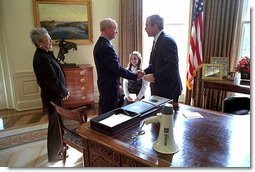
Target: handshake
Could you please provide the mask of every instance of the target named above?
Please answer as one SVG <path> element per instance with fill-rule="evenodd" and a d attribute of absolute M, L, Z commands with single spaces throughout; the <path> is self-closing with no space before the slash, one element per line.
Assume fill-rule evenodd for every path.
<path fill-rule="evenodd" d="M 137 80 L 143 79 L 148 82 L 155 82 L 155 78 L 154 78 L 153 74 L 149 74 L 145 75 L 147 74 L 143 71 L 139 70 L 137 73 Z"/>

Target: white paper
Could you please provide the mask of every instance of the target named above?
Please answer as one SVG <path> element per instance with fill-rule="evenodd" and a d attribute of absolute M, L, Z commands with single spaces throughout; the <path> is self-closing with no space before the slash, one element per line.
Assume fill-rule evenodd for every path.
<path fill-rule="evenodd" d="M 183 115 L 187 118 L 204 118 L 200 113 L 196 112 L 185 111 L 184 113 L 183 111 Z"/>
<path fill-rule="evenodd" d="M 117 114 L 114 114 L 112 115 L 107 118 L 104 119 L 98 122 L 105 125 L 111 127 L 115 126 L 132 118 L 133 117 L 127 116 L 129 115 L 121 114 L 122 113 L 115 115 Z"/>
<path fill-rule="evenodd" d="M 133 93 L 129 94 L 130 98 L 133 100 L 137 99 L 136 98 L 136 94 L 131 94 Z"/>

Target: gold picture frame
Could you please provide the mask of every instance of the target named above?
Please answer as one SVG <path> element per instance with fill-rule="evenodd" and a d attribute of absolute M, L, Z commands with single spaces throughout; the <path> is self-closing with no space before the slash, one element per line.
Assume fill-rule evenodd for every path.
<path fill-rule="evenodd" d="M 91 0 L 33 0 L 34 10 L 34 19 L 36 27 L 45 27 L 48 31 L 53 41 L 53 44 L 58 44 L 57 41 L 64 40 L 73 42 L 77 44 L 93 44 L 92 19 L 92 7 Z"/>
<path fill-rule="evenodd" d="M 227 77 L 228 76 L 229 68 L 229 58 L 227 57 L 211 57 L 210 62 L 212 64 L 222 64 L 222 73 L 223 77 Z"/>
<path fill-rule="evenodd" d="M 202 67 L 202 79 L 217 80 L 222 80 L 222 65 L 220 64 L 203 64 Z"/>

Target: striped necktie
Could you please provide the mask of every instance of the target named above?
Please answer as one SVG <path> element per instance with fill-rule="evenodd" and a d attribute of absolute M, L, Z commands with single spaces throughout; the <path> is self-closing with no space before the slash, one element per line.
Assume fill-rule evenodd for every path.
<path fill-rule="evenodd" d="M 151 51 L 151 55 L 152 57 L 155 47 L 155 41 L 154 39 Z"/>

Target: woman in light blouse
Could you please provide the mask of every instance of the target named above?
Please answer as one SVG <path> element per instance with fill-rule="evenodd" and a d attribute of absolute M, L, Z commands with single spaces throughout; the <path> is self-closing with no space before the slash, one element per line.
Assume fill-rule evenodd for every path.
<path fill-rule="evenodd" d="M 145 93 L 148 86 L 148 82 L 142 79 L 140 80 L 135 81 L 131 80 L 123 79 L 123 89 L 125 97 L 128 103 L 135 101 L 139 101 L 143 98 L 144 98 Z M 135 73 L 137 73 L 137 71 L 141 70 L 142 60 L 141 54 L 137 51 L 133 51 L 129 56 L 129 63 L 127 69 L 132 72 Z M 135 98 L 130 95 L 131 94 L 135 94 L 136 96 Z"/>

